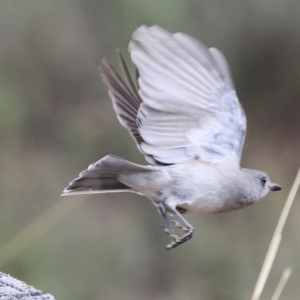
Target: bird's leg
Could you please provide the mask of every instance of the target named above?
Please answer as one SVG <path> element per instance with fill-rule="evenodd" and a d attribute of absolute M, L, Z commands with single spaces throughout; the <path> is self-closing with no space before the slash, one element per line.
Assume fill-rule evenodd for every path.
<path fill-rule="evenodd" d="M 169 250 L 170 250 L 187 241 L 192 238 L 194 230 L 193 226 L 181 215 L 176 208 L 175 206 L 174 208 L 169 206 L 168 205 L 168 209 L 179 217 L 182 221 L 186 227 L 182 226 L 179 222 L 175 221 L 172 221 L 172 223 L 174 223 L 176 227 L 182 229 L 186 234 L 181 237 L 180 238 L 175 240 L 165 248 Z"/>
<path fill-rule="evenodd" d="M 174 242 L 180 238 L 176 235 L 176 234 L 174 230 L 166 212 L 166 209 L 164 204 L 162 203 L 160 203 L 157 205 L 159 213 L 161 214 L 165 222 L 165 226 L 163 225 L 161 225 L 165 228 L 164 231 L 169 235 L 170 235 L 173 241 Z"/>

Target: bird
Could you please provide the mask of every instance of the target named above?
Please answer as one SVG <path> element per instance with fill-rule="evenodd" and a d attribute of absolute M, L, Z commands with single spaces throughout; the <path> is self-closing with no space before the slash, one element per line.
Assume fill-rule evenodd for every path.
<path fill-rule="evenodd" d="M 164 230 L 172 240 L 165 248 L 169 250 L 191 239 L 194 233 L 194 228 L 186 219 L 184 215 L 191 213 L 221 213 L 243 208 L 259 201 L 271 191 L 280 191 L 282 186 L 272 182 L 265 172 L 240 167 L 240 163 L 246 132 L 246 117 L 237 95 L 228 63 L 219 49 L 207 47 L 195 38 L 180 32 L 173 34 L 158 26 L 143 26 L 135 29 L 128 47 L 131 59 L 135 68 L 135 75 L 132 76 L 120 50 L 117 50 L 121 73 L 105 57 L 102 61 L 101 77 L 108 90 L 114 110 L 121 125 L 128 129 L 139 150 L 144 156 L 149 165 L 139 165 L 113 155 L 108 155 L 91 165 L 85 170 L 64 189 L 62 196 L 103 193 L 132 192 L 145 196 L 154 204 L 164 221 Z M 171 220 L 175 215 L 179 221 Z M 182 231 L 182 236 L 176 233 Z"/>

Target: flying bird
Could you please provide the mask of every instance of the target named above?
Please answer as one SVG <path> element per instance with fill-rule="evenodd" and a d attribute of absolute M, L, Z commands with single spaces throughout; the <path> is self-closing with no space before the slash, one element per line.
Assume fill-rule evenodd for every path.
<path fill-rule="evenodd" d="M 123 76 L 119 73 L 107 59 L 102 59 L 105 69 L 101 71 L 102 80 L 108 88 L 113 107 L 122 126 L 128 129 L 138 148 L 144 155 L 149 165 L 139 165 L 112 155 L 108 155 L 92 164 L 65 188 L 62 195 L 126 192 L 138 193 L 150 199 L 164 219 L 165 232 L 169 234 L 172 240 L 166 248 L 171 249 L 192 238 L 195 229 L 182 215 L 199 212 L 212 213 L 228 212 L 248 206 L 263 198 L 271 191 L 282 190 L 279 185 L 271 182 L 267 174 L 261 171 L 241 168 L 240 163 L 246 131 L 246 119 L 244 111 L 238 99 L 228 64 L 220 51 L 215 48 L 208 48 L 197 40 L 183 33 L 172 34 L 158 26 L 141 26 L 133 34 L 129 46 L 130 55 L 136 70 L 136 76 L 131 76 L 121 52 L 117 51 Z M 179 237 L 173 227 L 177 227 L 184 232 Z M 177 216 L 180 221 L 170 220 L 170 215 Z"/>

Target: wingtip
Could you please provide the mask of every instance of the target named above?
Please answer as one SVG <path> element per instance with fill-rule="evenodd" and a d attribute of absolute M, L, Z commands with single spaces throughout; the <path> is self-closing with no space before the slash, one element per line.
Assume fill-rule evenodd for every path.
<path fill-rule="evenodd" d="M 101 61 L 102 65 L 106 66 L 105 67 L 109 66 L 109 61 L 107 57 L 103 57 Z"/>
<path fill-rule="evenodd" d="M 149 27 L 145 25 L 142 25 L 136 29 L 133 33 L 132 35 L 132 39 L 130 43 L 132 43 L 132 41 L 138 39 L 142 36 L 143 36 L 148 33 L 148 32 L 151 27 Z"/>
<path fill-rule="evenodd" d="M 172 35 L 172 33 L 165 29 L 160 26 L 156 25 L 149 26 L 145 25 L 141 25 L 141 26 L 137 28 L 134 32 L 132 36 L 134 40 L 134 38 L 139 36 L 142 35 L 144 36 L 145 32 L 147 34 L 151 33 L 150 34 L 158 35 L 157 34 L 161 35 L 161 34 L 165 35 L 167 34 L 168 36 Z"/>
<path fill-rule="evenodd" d="M 118 47 L 115 51 L 117 55 L 117 56 L 121 56 L 122 54 L 120 49 Z"/>
<path fill-rule="evenodd" d="M 128 49 L 130 53 L 139 48 L 140 48 L 140 42 L 145 41 L 143 40 L 153 39 L 157 41 L 161 40 L 163 38 L 168 38 L 172 37 L 172 33 L 165 29 L 157 25 L 148 26 L 146 25 L 142 25 L 135 30 L 132 35 L 132 38 L 128 46 Z"/>

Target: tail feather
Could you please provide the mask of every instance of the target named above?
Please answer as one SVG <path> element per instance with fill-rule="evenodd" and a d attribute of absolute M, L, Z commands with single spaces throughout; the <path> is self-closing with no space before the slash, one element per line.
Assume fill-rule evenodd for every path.
<path fill-rule="evenodd" d="M 89 166 L 88 169 L 80 173 L 79 177 L 70 182 L 68 186 L 64 190 L 62 196 L 80 194 L 92 194 L 96 193 L 119 192 L 134 192 L 131 188 L 122 183 L 118 181 L 118 177 L 121 172 L 139 172 L 148 171 L 148 168 L 145 166 L 141 166 L 130 162 L 126 160 L 112 155 L 108 155 L 97 162 Z"/>

